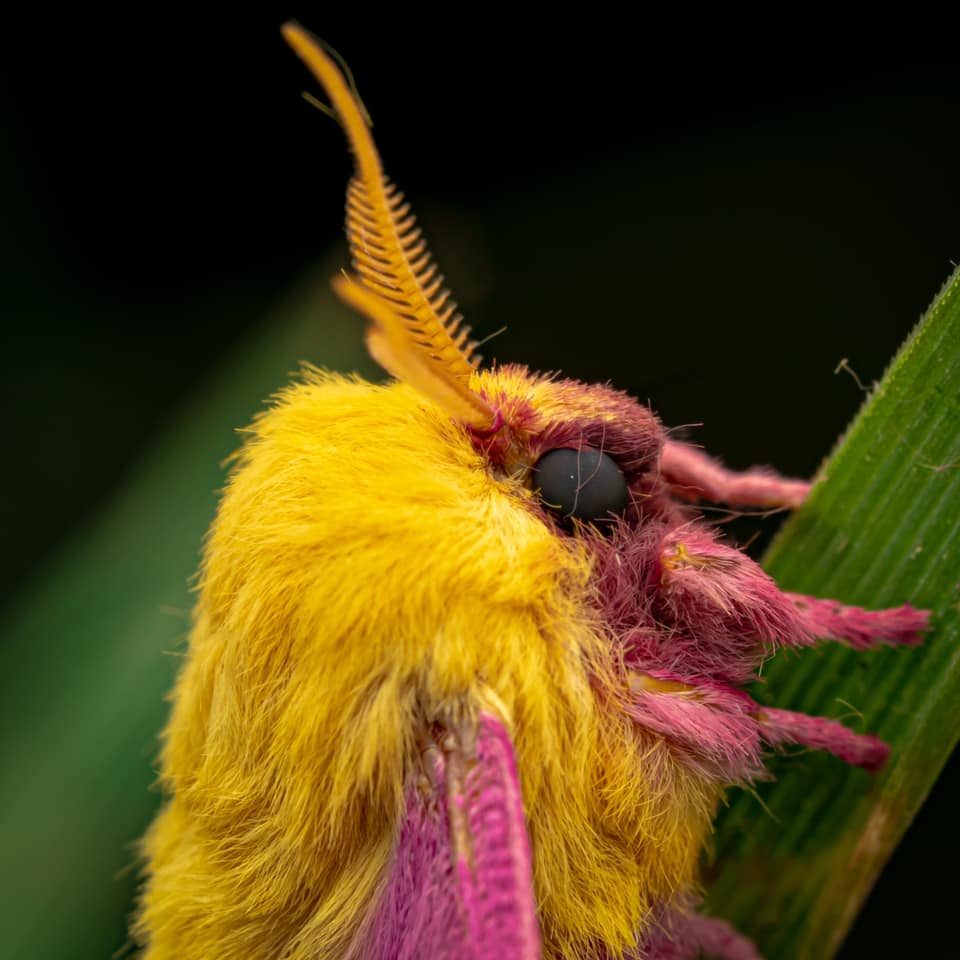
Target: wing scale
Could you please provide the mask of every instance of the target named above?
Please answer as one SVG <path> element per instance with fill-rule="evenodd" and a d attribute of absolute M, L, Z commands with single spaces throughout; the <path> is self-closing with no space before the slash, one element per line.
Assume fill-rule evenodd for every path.
<path fill-rule="evenodd" d="M 381 896 L 350 952 L 352 959 L 382 960 L 540 960 L 540 939 L 532 883 L 530 852 L 512 743 L 500 719 L 489 713 L 481 713 L 472 731 L 446 734 L 439 744 L 431 745 L 425 753 L 425 772 L 419 772 L 408 781 L 406 810 L 400 826 L 393 857 Z"/>

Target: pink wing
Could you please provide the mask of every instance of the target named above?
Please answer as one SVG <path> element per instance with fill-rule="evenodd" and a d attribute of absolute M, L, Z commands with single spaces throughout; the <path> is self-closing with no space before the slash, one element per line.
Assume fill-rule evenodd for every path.
<path fill-rule="evenodd" d="M 382 895 L 349 954 L 352 958 L 382 960 L 540 960 L 540 940 L 532 884 L 530 853 L 512 744 L 500 720 L 485 712 L 468 735 L 447 734 L 441 743 L 428 751 L 430 775 L 411 778 L 407 792 L 407 803 Z"/>

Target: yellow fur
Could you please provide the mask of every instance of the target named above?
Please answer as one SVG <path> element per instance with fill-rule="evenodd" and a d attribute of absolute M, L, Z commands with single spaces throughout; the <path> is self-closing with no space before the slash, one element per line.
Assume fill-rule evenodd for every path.
<path fill-rule="evenodd" d="M 534 858 L 535 884 L 547 957 L 571 956 L 599 940 L 620 951 L 634 944 L 654 904 L 695 881 L 695 866 L 716 798 L 713 788 L 673 761 L 663 743 L 638 731 L 612 704 L 615 671 L 589 604 L 589 560 L 573 538 L 559 538 L 528 507 L 529 492 L 515 480 L 496 478 L 461 428 L 404 384 L 377 387 L 363 381 L 309 371 L 252 428 L 206 544 L 199 603 L 186 664 L 177 684 L 162 760 L 162 781 L 171 798 L 144 841 L 149 870 L 138 926 L 148 958 L 341 958 L 384 873 L 402 806 L 404 780 L 416 759 L 425 723 L 469 717 L 483 704 L 496 703 L 513 734 Z M 550 417 L 552 384 L 494 372 L 481 375 L 487 388 L 531 395 Z M 601 690 L 590 684 L 588 666 L 601 678 Z"/>

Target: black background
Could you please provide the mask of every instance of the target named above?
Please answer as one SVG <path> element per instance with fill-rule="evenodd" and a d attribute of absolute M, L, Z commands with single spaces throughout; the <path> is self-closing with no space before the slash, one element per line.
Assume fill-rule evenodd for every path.
<path fill-rule="evenodd" d="M 696 437 L 736 466 L 769 461 L 794 474 L 812 473 L 861 401 L 855 382 L 832 371 L 844 356 L 867 383 L 877 376 L 960 255 L 956 65 L 936 44 L 937 24 L 900 25 L 883 38 L 830 22 L 705 21 L 692 13 L 656 19 L 635 7 L 636 24 L 600 7 L 566 19 L 556 12 L 455 7 L 421 24 L 422 12 L 394 9 L 390 19 L 310 7 L 218 18 L 156 10 L 136 17 L 77 16 L 6 25 L 3 44 L 0 258 L 5 340 L 2 397 L 7 454 L 3 482 L 7 549 L 1 554 L 7 602 L 85 516 L 108 500 L 166 419 L 225 352 L 340 236 L 344 185 L 351 169 L 339 130 L 298 96 L 313 84 L 279 38 L 279 23 L 292 12 L 344 54 L 358 79 L 388 171 L 416 204 L 442 263 L 447 238 L 463 305 L 480 336 L 509 323 L 487 354 L 619 384 L 652 401 L 669 423 L 703 423 Z M 926 878 L 958 853 L 951 802 L 960 791 L 951 769 L 888 868 L 841 956 L 897 956 L 907 945 L 926 956 L 949 956 L 946 891 L 940 903 Z M 889 914 L 901 917 L 902 946 L 891 939 Z M 769 528 L 737 528 L 742 540 Z"/>

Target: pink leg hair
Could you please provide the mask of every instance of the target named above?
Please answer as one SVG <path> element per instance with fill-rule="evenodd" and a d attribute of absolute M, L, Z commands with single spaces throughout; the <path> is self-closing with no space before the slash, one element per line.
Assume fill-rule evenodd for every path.
<path fill-rule="evenodd" d="M 808 647 L 823 639 L 843 641 L 856 649 L 866 649 L 883 643 L 912 645 L 922 642 L 922 632 L 928 628 L 929 612 L 908 605 L 884 610 L 866 610 L 832 600 L 787 593 L 746 554 L 720 541 L 713 531 L 691 524 L 668 531 L 660 545 L 659 588 L 665 607 L 657 612 L 662 621 L 681 629 L 690 638 L 689 645 L 679 646 L 677 640 L 672 641 L 673 658 L 688 657 L 695 672 L 711 674 L 720 668 L 727 677 L 739 658 L 747 669 L 741 678 L 747 680 L 752 671 L 751 654 L 758 636 L 767 647 Z"/>
<path fill-rule="evenodd" d="M 737 782 L 756 778 L 761 760 L 761 741 L 771 745 L 795 743 L 829 751 L 847 762 L 872 770 L 880 768 L 887 756 L 886 747 L 874 737 L 858 735 L 832 720 L 760 707 L 741 688 L 754 678 L 763 658 L 779 648 L 806 648 L 823 639 L 839 640 L 861 649 L 881 643 L 919 643 L 930 614 L 907 605 L 889 610 L 868 611 L 827 600 L 785 593 L 750 557 L 720 541 L 713 532 L 693 523 L 669 531 L 663 538 L 655 574 L 658 596 L 654 611 L 659 629 L 669 628 L 668 661 L 659 633 L 638 629 L 627 648 L 628 666 L 633 672 L 628 712 L 638 723 L 681 745 L 689 761 L 725 780 Z"/>
<path fill-rule="evenodd" d="M 796 594 L 786 593 L 785 595 L 795 606 L 807 631 L 815 638 L 841 641 L 856 649 L 865 650 L 881 644 L 919 645 L 922 641 L 921 633 L 929 627 L 929 611 L 919 610 L 908 604 L 899 607 L 881 610 L 867 610 L 853 606 L 846 606 L 835 601 Z"/>
<path fill-rule="evenodd" d="M 646 960 L 695 960 L 700 957 L 716 960 L 763 960 L 752 941 L 740 934 L 726 921 L 692 912 L 683 914 L 678 911 L 673 913 L 662 927 L 648 939 L 639 955 Z"/>
<path fill-rule="evenodd" d="M 716 960 L 763 960 L 752 941 L 740 934 L 728 923 L 720 919 L 695 914 L 689 918 L 694 939 L 703 954 Z"/>
<path fill-rule="evenodd" d="M 856 734 L 839 722 L 829 719 L 775 708 L 763 707 L 758 711 L 759 730 L 765 741 L 773 746 L 794 743 L 829 752 L 851 765 L 860 767 L 872 772 L 877 772 L 884 766 L 889 754 L 889 747 L 876 736 Z"/>
<path fill-rule="evenodd" d="M 767 468 L 756 468 L 743 472 L 728 470 L 701 450 L 688 444 L 667 440 L 661 455 L 661 473 L 670 484 L 675 495 L 689 501 L 704 500 L 732 505 L 771 508 L 785 507 L 796 508 L 804 501 L 811 487 L 809 482 L 784 478 Z"/>

